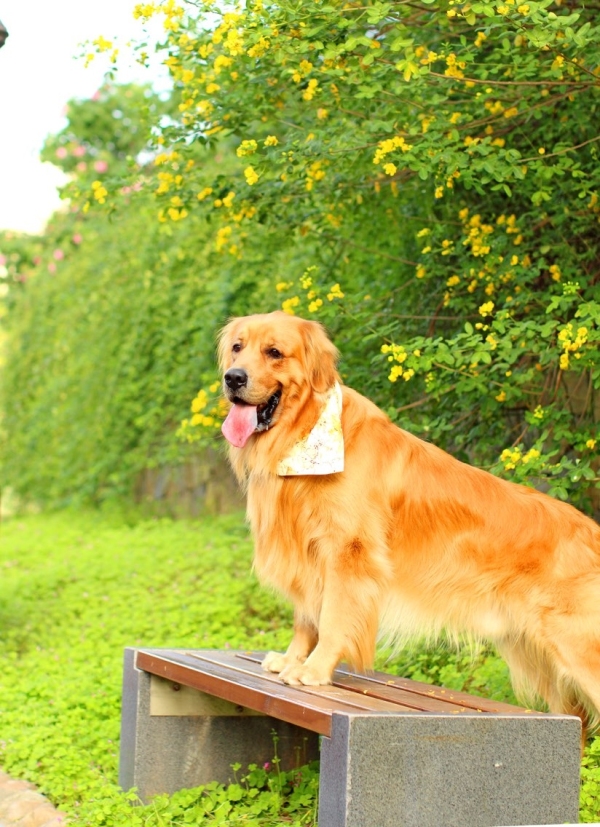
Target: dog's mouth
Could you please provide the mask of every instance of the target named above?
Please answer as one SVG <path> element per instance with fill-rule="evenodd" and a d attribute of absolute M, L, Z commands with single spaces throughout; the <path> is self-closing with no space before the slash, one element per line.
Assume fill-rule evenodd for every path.
<path fill-rule="evenodd" d="M 270 428 L 274 414 L 279 404 L 281 397 L 281 390 L 278 390 L 268 398 L 266 402 L 259 405 L 253 405 L 236 396 L 231 400 L 233 404 L 226 419 L 223 424 L 222 431 L 227 440 L 236 447 L 243 447 L 253 433 L 266 431 Z"/>

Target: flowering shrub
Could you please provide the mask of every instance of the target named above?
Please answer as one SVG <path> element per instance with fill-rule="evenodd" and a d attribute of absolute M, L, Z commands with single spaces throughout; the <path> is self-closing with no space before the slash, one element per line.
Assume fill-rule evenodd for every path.
<path fill-rule="evenodd" d="M 600 29 L 594 9 L 557 0 L 537 2 L 345 3 L 262 4 L 262 0 L 227 6 L 203 0 L 194 6 L 168 0 L 136 7 L 139 21 L 162 15 L 165 34 L 160 46 L 173 80 L 173 98 L 164 104 L 147 97 L 144 137 L 126 158 L 118 141 L 115 153 L 80 139 L 77 128 L 48 144 L 59 163 L 68 163 L 74 177 L 69 193 L 75 214 L 94 223 L 106 215 L 134 222 L 133 211 L 144 209 L 147 235 L 156 234 L 152 267 L 160 267 L 160 246 L 176 236 L 180 254 L 195 262 L 198 283 L 218 297 L 216 311 L 203 314 L 211 338 L 228 315 L 278 308 L 325 322 L 343 354 L 343 378 L 378 402 L 396 421 L 467 460 L 569 499 L 591 512 L 598 511 L 598 423 L 600 418 L 599 319 L 600 136 L 595 129 L 600 87 L 599 61 Z M 188 439 L 216 435 L 213 349 L 203 348 L 190 400 L 200 386 L 208 392 L 207 408 L 189 413 L 183 431 Z M 93 163 L 79 172 L 78 146 L 108 166 L 102 174 Z M 95 48 L 116 60 L 114 43 L 99 39 Z M 150 396 L 139 399 L 143 409 L 153 405 Z M 52 260 L 57 276 L 65 263 Z M 108 105 L 108 92 L 96 105 Z M 141 263 L 134 278 L 143 281 Z"/>

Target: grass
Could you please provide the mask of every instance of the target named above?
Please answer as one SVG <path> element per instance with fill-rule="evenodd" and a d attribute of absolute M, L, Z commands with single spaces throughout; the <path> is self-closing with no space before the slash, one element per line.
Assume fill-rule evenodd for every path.
<path fill-rule="evenodd" d="M 0 526 L 0 657 L 0 763 L 9 773 L 33 781 L 75 824 L 101 827 L 240 824 L 267 827 L 278 824 L 314 825 L 318 779 L 315 767 L 288 774 L 257 767 L 236 767 L 237 783 L 228 786 L 214 785 L 155 798 L 150 805 L 132 807 L 136 794 L 121 792 L 117 782 L 123 648 L 127 646 L 283 649 L 289 640 L 291 613 L 277 598 L 259 586 L 251 573 L 251 546 L 241 514 L 192 523 L 151 520 L 128 524 L 119 516 L 95 513 L 64 512 L 12 519 Z M 378 665 L 392 671 L 492 697 L 512 700 L 506 666 L 488 650 L 465 654 L 441 648 L 427 651 L 414 647 L 386 664 L 382 652 Z M 589 822 L 600 818 L 600 739 L 595 739 L 584 761 L 581 820 Z"/>

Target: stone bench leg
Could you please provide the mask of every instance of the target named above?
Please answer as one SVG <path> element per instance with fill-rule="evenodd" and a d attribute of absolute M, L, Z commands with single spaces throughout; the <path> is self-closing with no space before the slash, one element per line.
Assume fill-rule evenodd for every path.
<path fill-rule="evenodd" d="M 226 702 L 185 687 L 175 691 L 173 682 L 152 676 L 134 667 L 136 649 L 127 649 L 125 653 L 119 782 L 123 789 L 137 788 L 138 794 L 143 801 L 158 793 L 170 793 L 215 781 L 227 783 L 235 780 L 231 765 L 240 762 L 243 773 L 251 762 L 260 766 L 274 759 L 274 732 L 278 736 L 277 751 L 282 769 L 292 769 L 318 757 L 318 735 L 267 716 L 251 713 Z"/>
<path fill-rule="evenodd" d="M 378 715 L 334 715 L 332 737 L 322 739 L 319 814 L 319 827 L 484 827 L 532 824 L 578 823 L 580 740 L 580 720 L 569 716 L 459 716 L 415 713 L 398 716 Z"/>

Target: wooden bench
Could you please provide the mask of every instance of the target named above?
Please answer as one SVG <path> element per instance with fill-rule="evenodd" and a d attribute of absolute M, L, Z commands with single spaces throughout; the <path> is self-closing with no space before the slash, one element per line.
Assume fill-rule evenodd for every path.
<path fill-rule="evenodd" d="M 269 763 L 274 757 L 274 732 L 282 768 L 290 769 L 320 755 L 319 827 L 494 827 L 531 824 L 577 823 L 579 785 L 580 723 L 576 717 L 541 713 L 378 672 L 357 675 L 342 667 L 336 671 L 332 687 L 288 687 L 260 669 L 263 653 L 203 650 L 127 649 L 125 653 L 120 779 L 123 789 L 136 787 L 141 798 L 215 781 L 233 781 L 232 764 Z"/>

